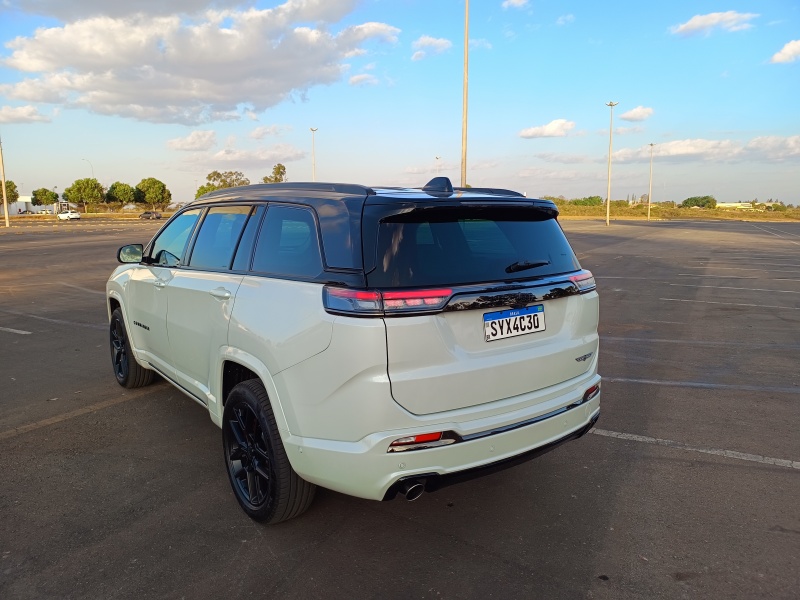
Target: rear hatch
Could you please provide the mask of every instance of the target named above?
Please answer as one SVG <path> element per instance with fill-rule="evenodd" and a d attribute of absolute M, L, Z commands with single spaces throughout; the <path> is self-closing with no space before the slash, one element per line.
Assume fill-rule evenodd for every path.
<path fill-rule="evenodd" d="M 438 200 L 367 205 L 363 220 L 366 262 L 368 288 L 382 290 L 387 337 L 388 373 L 394 400 L 413 414 L 432 414 L 514 398 L 571 380 L 594 368 L 597 348 L 598 300 L 591 273 L 582 270 L 558 223 L 556 207 L 549 202 L 508 198 Z"/>

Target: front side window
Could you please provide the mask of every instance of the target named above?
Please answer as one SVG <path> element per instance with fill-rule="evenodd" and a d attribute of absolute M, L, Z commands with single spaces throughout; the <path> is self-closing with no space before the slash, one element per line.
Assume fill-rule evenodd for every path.
<path fill-rule="evenodd" d="M 226 269 L 230 267 L 232 258 L 247 217 L 251 210 L 251 206 L 220 206 L 210 208 L 202 222 L 189 261 L 189 266 L 197 268 Z"/>
<path fill-rule="evenodd" d="M 265 217 L 255 250 L 252 271 L 305 278 L 312 278 L 322 274 L 323 268 L 316 223 L 313 214 L 309 209 L 284 206 L 270 206 Z"/>
<path fill-rule="evenodd" d="M 179 265 L 190 236 L 201 213 L 201 209 L 193 209 L 182 213 L 169 223 L 154 241 L 150 254 L 155 265 L 173 267 Z"/>

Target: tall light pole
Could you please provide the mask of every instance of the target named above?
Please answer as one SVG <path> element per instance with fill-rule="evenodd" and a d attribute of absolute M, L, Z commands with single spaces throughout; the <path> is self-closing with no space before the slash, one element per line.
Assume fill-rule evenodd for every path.
<path fill-rule="evenodd" d="M 651 200 L 652 192 L 652 183 L 653 161 L 653 151 L 654 143 L 650 143 L 650 171 L 649 184 L 648 201 L 648 205 L 647 220 L 650 221 Z"/>
<path fill-rule="evenodd" d="M 462 131 L 461 181 L 461 187 L 467 187 L 467 124 L 468 102 L 468 56 L 469 34 L 469 0 L 466 0 L 465 5 L 464 53 L 463 82 Z"/>
<path fill-rule="evenodd" d="M 8 228 L 10 227 L 8 211 L 8 206 L 6 190 L 6 184 L 4 168 L 2 149 L 2 141 L 0 138 L 0 184 L 2 184 L 2 192 L 3 204 L 5 219 L 5 227 Z"/>
<path fill-rule="evenodd" d="M 94 179 L 94 172 L 92 162 L 85 158 L 80 159 L 83 160 L 89 163 L 91 170 L 92 175 L 92 179 Z"/>
<path fill-rule="evenodd" d="M 312 133 L 312 181 L 316 182 L 315 152 L 315 133 L 319 128 L 309 128 Z"/>
<path fill-rule="evenodd" d="M 619 103 L 610 101 L 606 105 L 610 107 L 610 116 L 609 142 L 608 165 L 608 182 L 607 186 L 606 213 L 606 225 L 610 226 L 610 205 L 611 197 L 610 199 L 611 185 L 611 163 L 612 147 L 613 125 L 613 107 Z"/>
<path fill-rule="evenodd" d="M 439 156 L 435 156 L 436 164 L 436 175 L 439 176 L 440 172 L 440 163 L 441 157 Z"/>

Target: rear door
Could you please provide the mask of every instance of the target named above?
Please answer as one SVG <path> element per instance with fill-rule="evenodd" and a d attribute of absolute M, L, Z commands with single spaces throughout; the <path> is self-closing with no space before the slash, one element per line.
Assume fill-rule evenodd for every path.
<path fill-rule="evenodd" d="M 209 208 L 201 223 L 186 266 L 175 272 L 167 288 L 168 300 L 167 328 L 170 342 L 171 355 L 177 383 L 203 401 L 207 402 L 218 359 L 228 342 L 228 328 L 236 296 L 243 277 L 230 271 L 235 251 L 251 209 L 248 205 L 227 205 Z"/>
<path fill-rule="evenodd" d="M 402 290 L 425 313 L 425 299 L 414 298 L 414 294 L 452 295 L 445 308 L 426 314 L 413 314 L 413 306 L 407 306 L 395 317 L 385 299 L 389 376 L 394 400 L 415 415 L 453 410 L 513 398 L 560 384 L 596 367 L 590 358 L 597 350 L 598 301 L 596 292 L 583 290 L 577 280 L 592 276 L 582 271 L 553 214 L 525 205 L 513 208 L 466 206 L 412 210 L 382 219 L 378 229 L 376 268 L 369 276 L 369 285 L 384 290 Z"/>

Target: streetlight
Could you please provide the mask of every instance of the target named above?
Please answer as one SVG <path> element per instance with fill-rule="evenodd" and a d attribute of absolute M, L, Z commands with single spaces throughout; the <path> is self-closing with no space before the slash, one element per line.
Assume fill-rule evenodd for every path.
<path fill-rule="evenodd" d="M 440 163 L 441 157 L 439 156 L 435 156 L 436 164 L 436 174 L 438 178 L 440 171 Z"/>
<path fill-rule="evenodd" d="M 312 133 L 312 181 L 315 182 L 316 180 L 315 153 L 315 134 L 318 128 L 309 128 Z"/>
<path fill-rule="evenodd" d="M 94 174 L 92 162 L 85 158 L 80 159 L 83 160 L 90 164 L 91 171 L 92 175 L 92 179 L 94 179 Z"/>
<path fill-rule="evenodd" d="M 610 199 L 611 185 L 611 165 L 612 145 L 613 123 L 613 107 L 619 103 L 610 101 L 606 105 L 610 107 L 610 116 L 609 143 L 608 166 L 608 174 L 607 195 L 606 204 L 607 208 L 606 213 L 606 225 L 610 226 L 610 205 L 611 197 Z"/>
<path fill-rule="evenodd" d="M 6 188 L 6 184 L 4 168 L 2 149 L 2 141 L 0 138 L 0 185 L 2 185 L 2 194 L 3 204 L 5 219 L 5 227 L 8 228 L 10 227 L 8 211 L 8 206 Z"/>
<path fill-rule="evenodd" d="M 462 145 L 461 168 L 461 187 L 467 187 L 467 123 L 468 101 L 468 54 L 469 32 L 469 0 L 466 0 L 465 5 L 464 53 L 463 82 L 462 121 Z"/>
<path fill-rule="evenodd" d="M 652 180 L 653 158 L 653 151 L 654 143 L 650 143 L 650 171 L 649 184 L 648 201 L 648 205 L 647 220 L 650 221 L 651 200 L 652 192 Z"/>

